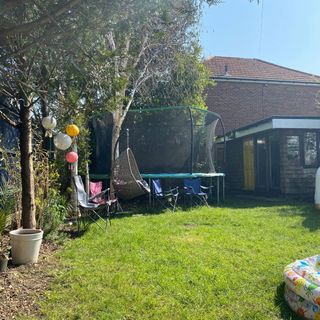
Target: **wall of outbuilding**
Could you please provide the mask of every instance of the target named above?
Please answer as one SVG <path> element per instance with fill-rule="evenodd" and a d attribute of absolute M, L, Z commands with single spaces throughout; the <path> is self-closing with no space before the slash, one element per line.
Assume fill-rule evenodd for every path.
<path fill-rule="evenodd" d="M 298 159 L 290 159 L 288 155 L 287 136 L 293 136 L 302 135 L 303 130 L 292 129 L 288 130 L 281 130 L 280 143 L 280 157 L 281 161 L 280 166 L 280 177 L 281 193 L 283 194 L 308 195 L 312 196 L 314 193 L 315 179 L 315 175 L 317 168 L 304 167 L 302 163 L 302 154 L 300 151 Z M 300 143 L 301 145 L 301 138 Z"/>
<path fill-rule="evenodd" d="M 280 193 L 284 195 L 295 195 L 308 196 L 312 197 L 314 193 L 315 179 L 315 175 L 317 168 L 312 168 L 303 166 L 302 159 L 301 160 L 302 154 L 300 149 L 299 157 L 295 159 L 291 159 L 288 156 L 288 152 L 287 137 L 300 135 L 302 138 L 303 130 L 295 129 L 279 130 L 280 148 Z M 225 168 L 226 178 L 226 186 L 229 191 L 234 192 L 240 192 L 244 190 L 243 142 L 243 138 L 231 140 L 227 144 L 227 160 Z M 301 143 L 301 138 L 300 139 L 300 145 Z"/>

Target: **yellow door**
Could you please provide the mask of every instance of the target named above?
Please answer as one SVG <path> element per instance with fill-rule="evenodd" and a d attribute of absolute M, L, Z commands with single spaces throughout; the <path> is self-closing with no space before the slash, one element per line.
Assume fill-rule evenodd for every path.
<path fill-rule="evenodd" d="M 255 172 L 254 151 L 254 141 L 252 138 L 248 138 L 243 140 L 243 159 L 244 179 L 244 189 L 247 190 L 254 190 L 255 188 Z"/>

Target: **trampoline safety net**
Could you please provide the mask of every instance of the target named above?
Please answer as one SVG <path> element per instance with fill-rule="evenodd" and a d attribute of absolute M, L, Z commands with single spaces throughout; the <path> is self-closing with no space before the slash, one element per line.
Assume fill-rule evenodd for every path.
<path fill-rule="evenodd" d="M 209 111 L 192 107 L 172 107 L 150 108 L 129 111 L 123 124 L 119 140 L 119 148 L 120 153 L 127 148 L 127 129 L 129 129 L 129 146 L 132 150 L 140 171 L 140 172 L 145 173 L 215 172 L 214 161 L 214 141 L 216 124 L 220 121 L 223 129 L 223 124 L 219 115 Z M 106 174 L 110 173 L 111 158 L 111 139 L 113 122 L 111 114 L 107 114 L 92 119 L 90 124 L 92 147 L 92 155 L 90 171 L 96 174 Z"/>

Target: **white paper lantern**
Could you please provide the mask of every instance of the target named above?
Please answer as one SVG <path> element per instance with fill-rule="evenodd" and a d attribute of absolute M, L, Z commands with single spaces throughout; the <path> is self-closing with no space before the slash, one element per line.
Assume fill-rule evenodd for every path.
<path fill-rule="evenodd" d="M 47 116 L 42 119 L 42 126 L 47 130 L 53 130 L 56 126 L 57 123 L 55 118 L 52 116 Z"/>
<path fill-rule="evenodd" d="M 71 145 L 72 143 L 72 139 L 67 134 L 59 133 L 54 138 L 54 144 L 57 149 L 64 150 L 68 149 Z"/>

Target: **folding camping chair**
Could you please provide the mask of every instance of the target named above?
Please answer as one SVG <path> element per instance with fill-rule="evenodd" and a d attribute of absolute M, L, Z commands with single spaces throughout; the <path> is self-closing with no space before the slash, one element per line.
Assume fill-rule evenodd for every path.
<path fill-rule="evenodd" d="M 90 180 L 89 184 L 90 196 L 89 201 L 94 203 L 103 204 L 108 204 L 109 206 L 109 213 L 123 211 L 121 206 L 115 194 L 111 199 L 110 192 L 110 188 L 103 190 L 102 191 L 103 185 L 102 181 L 92 182 Z M 111 225 L 111 220 L 110 223 Z"/>
<path fill-rule="evenodd" d="M 77 200 L 79 209 L 78 226 L 78 230 L 82 221 L 84 227 L 88 227 L 88 221 L 86 224 L 86 219 L 88 218 L 92 221 L 97 223 L 98 226 L 102 229 L 104 229 L 99 221 L 105 213 L 107 218 L 105 222 L 107 227 L 108 220 L 110 222 L 110 205 L 107 200 L 107 202 L 103 204 L 96 203 L 92 202 L 97 196 L 89 198 L 84 188 L 82 180 L 80 176 L 73 177 L 73 181 L 75 185 L 77 194 Z M 107 192 L 105 191 L 97 195 L 101 197 L 102 193 Z"/>
<path fill-rule="evenodd" d="M 209 206 L 207 201 L 208 195 L 208 193 L 211 187 L 206 187 L 201 185 L 201 181 L 200 177 L 195 179 L 184 179 L 184 185 L 185 195 L 190 198 L 190 200 L 191 204 L 198 203 L 201 205 L 204 205 Z M 193 201 L 196 200 L 197 202 Z"/>
<path fill-rule="evenodd" d="M 153 193 L 153 199 L 156 199 L 161 206 L 166 209 L 168 206 L 173 210 L 171 211 L 175 211 L 178 198 L 179 194 L 178 187 L 169 190 L 163 191 L 162 188 L 161 184 L 160 179 L 154 179 L 153 181 L 152 179 Z"/>

